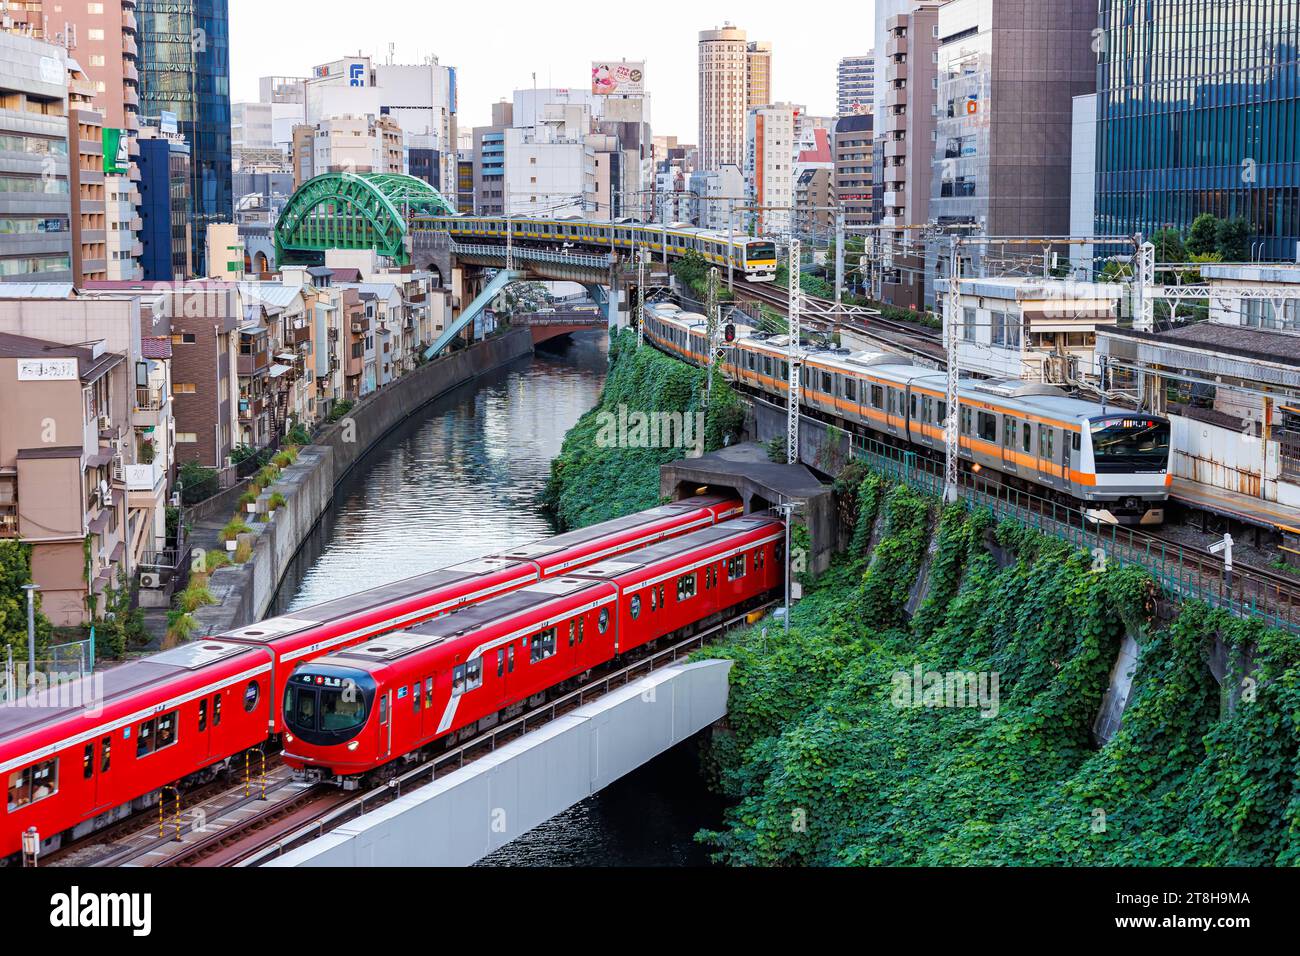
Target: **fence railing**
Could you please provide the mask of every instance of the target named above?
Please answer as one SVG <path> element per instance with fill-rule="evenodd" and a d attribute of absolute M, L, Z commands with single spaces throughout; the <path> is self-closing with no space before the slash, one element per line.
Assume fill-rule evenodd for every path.
<path fill-rule="evenodd" d="M 1256 617 L 1269 625 L 1300 633 L 1300 580 L 1293 584 L 1280 573 L 1276 575 L 1257 569 L 1235 569 L 1229 577 L 1221 560 L 1202 550 L 1183 546 L 1140 530 L 1097 520 L 1078 508 L 965 474 L 960 497 L 974 507 L 987 507 L 997 518 L 1009 518 L 1068 542 L 1092 554 L 1099 568 L 1110 562 L 1144 567 L 1167 594 L 1198 600 L 1240 616 Z M 944 490 L 943 463 L 860 436 L 853 436 L 853 454 L 876 472 L 925 493 L 941 498 Z"/>

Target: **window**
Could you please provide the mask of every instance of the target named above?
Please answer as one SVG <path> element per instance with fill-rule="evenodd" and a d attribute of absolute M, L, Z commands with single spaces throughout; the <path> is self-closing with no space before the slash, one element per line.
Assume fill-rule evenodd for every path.
<path fill-rule="evenodd" d="M 1022 445 L 1024 453 L 1030 453 L 1032 449 L 1032 427 L 1030 423 L 1024 422 L 1022 432 Z"/>
<path fill-rule="evenodd" d="M 419 713 L 421 706 L 421 699 L 420 684 L 418 681 L 411 686 L 413 711 L 415 713 Z"/>
<path fill-rule="evenodd" d="M 630 615 L 634 621 L 638 619 L 641 611 L 642 603 L 641 596 L 632 596 L 629 606 Z"/>
<path fill-rule="evenodd" d="M 220 726 L 221 722 L 221 696 L 218 692 L 213 699 L 213 727 Z"/>
<path fill-rule="evenodd" d="M 141 724 L 137 738 L 137 759 L 153 752 L 154 747 L 155 723 L 155 719 L 149 719 Z"/>
<path fill-rule="evenodd" d="M 498 649 L 497 656 L 497 677 L 502 678 L 504 674 L 505 662 L 505 649 Z"/>
<path fill-rule="evenodd" d="M 598 618 L 598 630 L 601 635 L 605 634 L 608 628 L 610 617 L 608 608 L 602 608 Z"/>
<path fill-rule="evenodd" d="M 556 649 L 556 631 L 553 627 L 533 636 L 531 642 L 530 663 L 536 663 L 554 656 Z"/>
<path fill-rule="evenodd" d="M 728 570 L 728 580 L 733 581 L 742 578 L 746 575 L 746 555 L 743 554 L 730 557 L 727 562 Z"/>
<path fill-rule="evenodd" d="M 977 426 L 979 438 L 987 442 L 993 443 L 997 443 L 997 420 L 996 415 L 980 412 L 977 415 Z"/>
<path fill-rule="evenodd" d="M 843 381 L 843 393 L 845 398 L 850 401 L 855 401 L 855 382 L 853 379 L 846 377 Z"/>
<path fill-rule="evenodd" d="M 657 589 L 651 587 L 650 592 L 651 610 L 653 611 L 658 610 Z"/>
<path fill-rule="evenodd" d="M 515 648 L 513 642 L 507 649 L 507 669 L 509 673 L 513 673 L 515 658 Z"/>
<path fill-rule="evenodd" d="M 244 708 L 246 712 L 251 713 L 257 705 L 260 695 L 260 689 L 258 684 L 255 680 L 249 682 L 244 693 Z"/>
<path fill-rule="evenodd" d="M 433 688 L 434 682 L 432 676 L 425 679 L 424 685 L 425 707 L 427 708 L 432 706 Z M 498 670 L 498 677 L 500 674 Z"/>
<path fill-rule="evenodd" d="M 101 774 L 109 772 L 111 764 L 111 747 L 112 739 L 111 735 L 102 738 L 101 743 L 101 759 L 100 770 Z"/>
<path fill-rule="evenodd" d="M 10 774 L 8 782 L 8 810 L 12 811 L 55 794 L 58 789 L 58 758 L 54 758 Z"/>
<path fill-rule="evenodd" d="M 885 408 L 884 397 L 884 389 L 880 386 L 873 385 L 871 388 L 871 405 L 876 408 L 881 409 Z"/>
<path fill-rule="evenodd" d="M 84 779 L 91 779 L 94 774 L 94 742 L 85 744 L 83 756 L 83 773 Z"/>
<path fill-rule="evenodd" d="M 191 383 L 173 383 L 173 392 L 176 394 L 196 394 L 196 386 Z"/>
<path fill-rule="evenodd" d="M 181 432 L 176 432 L 176 442 L 179 444 L 188 444 L 197 443 L 197 433 Z"/>
<path fill-rule="evenodd" d="M 697 584 L 696 575 L 693 573 L 677 578 L 677 600 L 680 602 L 695 596 Z"/>
<path fill-rule="evenodd" d="M 208 715 L 208 703 L 206 698 L 199 702 L 199 709 L 198 728 L 199 732 L 205 731 L 207 727 Z"/>
<path fill-rule="evenodd" d="M 1017 420 L 1006 416 L 1004 419 L 1003 440 L 1004 447 L 1010 448 L 1014 448 L 1017 431 Z"/>
<path fill-rule="evenodd" d="M 1040 427 L 1039 431 L 1040 449 L 1040 457 L 1050 461 L 1054 458 L 1054 439 L 1055 429 L 1048 427 Z"/>
<path fill-rule="evenodd" d="M 453 685 L 452 692 L 453 696 L 458 696 L 463 693 L 477 689 L 482 686 L 482 665 L 481 656 L 471 659 L 464 664 L 456 666 L 453 670 Z"/>
<path fill-rule="evenodd" d="M 379 698 L 379 717 L 378 721 L 381 726 L 386 726 L 388 722 L 387 694 Z"/>
<path fill-rule="evenodd" d="M 825 372 L 821 372 L 822 390 L 826 395 L 833 395 L 833 383 L 832 374 Z"/>
<path fill-rule="evenodd" d="M 973 344 L 976 340 L 977 314 L 977 310 L 973 308 L 965 308 L 963 311 L 963 341 Z"/>
<path fill-rule="evenodd" d="M 89 28 L 87 32 L 88 39 L 91 41 L 102 42 L 105 38 L 105 31 L 101 28 Z"/>
<path fill-rule="evenodd" d="M 156 729 L 155 752 L 177 743 L 176 730 L 178 712 L 174 711 L 157 717 Z"/>

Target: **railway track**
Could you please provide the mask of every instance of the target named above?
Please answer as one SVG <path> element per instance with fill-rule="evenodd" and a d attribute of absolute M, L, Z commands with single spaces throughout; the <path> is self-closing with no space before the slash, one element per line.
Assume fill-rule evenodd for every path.
<path fill-rule="evenodd" d="M 827 333 L 841 329 L 853 332 L 876 341 L 891 351 L 901 351 L 942 366 L 947 362 L 940 332 L 912 324 L 875 316 L 865 319 L 851 317 L 840 321 L 827 317 L 834 312 L 834 300 L 805 294 L 804 301 L 818 306 L 818 313 L 804 313 L 802 323 L 817 331 Z M 785 290 L 754 284 L 736 284 L 737 295 L 778 308 L 784 313 L 788 307 L 788 295 Z"/>

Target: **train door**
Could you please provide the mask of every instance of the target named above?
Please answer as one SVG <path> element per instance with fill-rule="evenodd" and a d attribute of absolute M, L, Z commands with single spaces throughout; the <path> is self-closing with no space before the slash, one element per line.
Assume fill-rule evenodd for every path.
<path fill-rule="evenodd" d="M 1001 455 L 1004 469 L 1014 474 L 1018 473 L 1017 458 L 1017 447 L 1019 440 L 1019 421 L 1011 415 L 1003 415 L 1003 422 Z"/>
<path fill-rule="evenodd" d="M 378 735 L 377 750 L 385 759 L 392 753 L 392 743 L 394 718 L 393 709 L 394 702 L 392 689 L 378 696 L 378 718 L 376 727 Z"/>

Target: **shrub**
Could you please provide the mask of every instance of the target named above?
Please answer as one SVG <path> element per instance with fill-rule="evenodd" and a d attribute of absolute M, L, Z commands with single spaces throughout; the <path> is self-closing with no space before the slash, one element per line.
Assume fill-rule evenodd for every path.
<path fill-rule="evenodd" d="M 178 471 L 178 480 L 182 489 L 182 503 L 188 506 L 195 504 L 213 496 L 220 490 L 217 471 L 193 461 L 187 461 L 181 465 Z"/>
<path fill-rule="evenodd" d="M 178 610 L 168 611 L 167 618 L 168 622 L 167 635 L 168 641 L 173 644 L 182 643 L 186 641 L 191 637 L 198 626 L 197 620 L 189 613 Z"/>
<path fill-rule="evenodd" d="M 216 600 L 206 585 L 205 581 L 192 580 L 189 586 L 177 595 L 177 602 L 180 609 L 187 613 L 192 613 L 200 607 L 216 604 Z"/>
<path fill-rule="evenodd" d="M 256 484 L 262 489 L 267 488 L 277 480 L 279 476 L 279 469 L 273 464 L 267 464 L 258 471 L 255 480 Z"/>
<path fill-rule="evenodd" d="M 287 502 L 285 496 L 282 494 L 277 492 L 272 494 L 269 500 L 269 510 L 274 511 L 284 506 Z"/>
<path fill-rule="evenodd" d="M 226 524 L 220 533 L 220 538 L 223 542 L 227 542 L 237 539 L 240 534 L 244 534 L 251 533 L 252 529 L 242 519 L 236 518 Z"/>
<path fill-rule="evenodd" d="M 234 554 L 234 563 L 240 565 L 247 563 L 252 558 L 252 546 L 250 542 L 241 540 Z"/>
<path fill-rule="evenodd" d="M 205 556 L 205 570 L 209 575 L 217 570 L 230 564 L 230 561 L 226 553 L 222 551 L 213 550 L 207 552 Z"/>
<path fill-rule="evenodd" d="M 286 468 L 293 464 L 295 460 L 295 456 L 286 451 L 282 451 L 271 460 L 273 465 L 280 469 Z"/>

